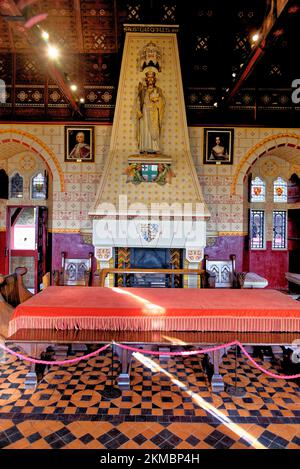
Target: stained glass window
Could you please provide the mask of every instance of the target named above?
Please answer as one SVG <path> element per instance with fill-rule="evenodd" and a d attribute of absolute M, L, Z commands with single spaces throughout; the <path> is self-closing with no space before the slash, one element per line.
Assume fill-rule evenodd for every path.
<path fill-rule="evenodd" d="M 287 242 L 286 225 L 286 216 L 287 212 L 285 211 L 273 211 L 273 225 L 272 248 L 275 249 L 286 249 Z"/>
<path fill-rule="evenodd" d="M 262 249 L 266 246 L 264 246 L 265 242 L 265 234 L 264 223 L 265 215 L 263 210 L 250 210 L 250 245 L 251 249 Z"/>
<path fill-rule="evenodd" d="M 46 199 L 47 197 L 47 180 L 45 176 L 41 173 L 39 173 L 33 177 L 31 181 L 31 198 L 34 199 Z"/>
<path fill-rule="evenodd" d="M 251 202 L 265 202 L 266 191 L 266 187 L 265 183 L 261 178 L 257 177 L 251 180 Z"/>
<path fill-rule="evenodd" d="M 13 198 L 22 198 L 23 196 L 23 178 L 19 173 L 16 173 L 11 177 L 10 182 L 10 197 Z"/>
<path fill-rule="evenodd" d="M 278 177 L 274 182 L 274 202 L 287 202 L 287 183 L 285 180 L 280 177 Z"/>

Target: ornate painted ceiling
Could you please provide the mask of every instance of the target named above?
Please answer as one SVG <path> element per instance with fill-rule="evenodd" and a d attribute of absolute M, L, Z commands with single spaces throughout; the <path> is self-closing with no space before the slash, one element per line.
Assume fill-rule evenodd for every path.
<path fill-rule="evenodd" d="M 178 37 L 188 118 L 190 124 L 223 123 L 244 123 L 282 125 L 299 126 L 299 105 L 292 102 L 292 81 L 299 78 L 298 61 L 300 38 L 300 4 L 298 0 L 174 0 L 0 0 L 0 77 L 6 86 L 6 101 L 0 105 L 0 119 L 5 120 L 67 120 L 74 119 L 112 122 L 124 36 L 124 24 L 160 24 L 179 25 Z M 49 41 L 60 49 L 60 59 L 55 63 L 47 58 L 45 43 L 41 38 L 42 30 L 49 32 Z M 254 44 L 250 38 L 256 30 L 260 32 L 260 39 Z M 70 92 L 70 83 L 77 83 L 77 92 Z"/>

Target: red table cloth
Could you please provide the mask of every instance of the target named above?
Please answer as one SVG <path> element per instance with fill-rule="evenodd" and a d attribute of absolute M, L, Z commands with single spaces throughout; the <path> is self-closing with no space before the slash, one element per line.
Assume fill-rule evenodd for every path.
<path fill-rule="evenodd" d="M 18 306 L 14 311 L 9 327 L 10 336 L 19 329 L 55 329 L 62 330 L 73 329 L 149 331 L 153 330 L 166 331 L 215 331 L 300 332 L 300 303 L 286 295 L 275 290 L 235 289 L 169 289 L 78 287 L 50 287 Z"/>

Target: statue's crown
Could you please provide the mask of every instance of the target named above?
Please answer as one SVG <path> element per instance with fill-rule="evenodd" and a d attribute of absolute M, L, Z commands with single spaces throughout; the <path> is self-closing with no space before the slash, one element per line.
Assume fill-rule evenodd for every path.
<path fill-rule="evenodd" d="M 151 41 L 149 43 L 145 45 L 141 52 L 140 57 L 140 69 L 142 72 L 145 68 L 149 67 L 153 67 L 156 68 L 160 73 L 161 69 L 161 64 L 162 58 L 161 53 L 157 45 Z"/>

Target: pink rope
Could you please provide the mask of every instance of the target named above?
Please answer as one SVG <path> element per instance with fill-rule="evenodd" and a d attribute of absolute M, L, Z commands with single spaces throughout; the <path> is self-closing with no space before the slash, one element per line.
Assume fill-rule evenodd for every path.
<path fill-rule="evenodd" d="M 290 375 L 281 375 L 270 372 L 262 367 L 251 357 L 242 344 L 238 341 L 235 341 L 206 349 L 178 352 L 165 352 L 145 350 L 132 347 L 117 343 L 113 343 L 118 347 L 135 352 L 152 355 L 177 356 L 187 356 L 207 353 L 230 347 L 235 345 L 239 346 L 250 362 L 258 369 L 265 374 L 273 378 L 280 379 L 296 379 L 300 378 L 300 374 Z M 59 365 L 59 366 L 71 364 L 97 355 L 108 348 L 112 344 L 108 344 L 97 350 L 86 355 L 69 360 L 59 361 L 49 361 L 36 359 L 17 353 L 0 343 L 0 348 L 22 360 L 31 362 L 32 363 L 50 365 Z"/>
<path fill-rule="evenodd" d="M 259 365 L 249 354 L 245 349 L 242 344 L 239 343 L 239 346 L 245 355 L 252 364 L 258 369 L 264 373 L 268 375 L 273 378 L 282 379 L 295 379 L 300 378 L 300 374 L 292 375 L 280 375 L 270 372 Z"/>
<path fill-rule="evenodd" d="M 50 361 L 35 359 L 15 352 L 4 345 L 0 343 L 0 348 L 22 360 L 27 361 L 31 363 L 49 365 L 59 365 L 59 366 L 71 364 L 97 355 L 101 352 L 107 349 L 112 344 L 108 344 L 97 350 L 89 354 L 74 358 L 74 359 L 65 360 L 61 361 Z"/>
<path fill-rule="evenodd" d="M 192 351 L 180 352 L 164 352 L 143 350 L 121 344 L 115 344 L 118 346 L 127 350 L 131 350 L 131 351 L 145 354 L 160 355 L 169 356 L 182 355 L 180 356 L 193 355 L 207 353 L 232 346 L 234 345 L 238 345 L 249 360 L 257 369 L 273 378 L 282 379 L 295 379 L 300 378 L 300 374 L 292 375 L 281 375 L 270 372 L 262 367 L 252 358 L 239 341 L 235 341 L 229 343 L 218 346 L 208 349 L 196 350 Z"/>
<path fill-rule="evenodd" d="M 165 352 L 157 351 L 143 350 L 136 348 L 117 343 L 115 345 L 119 347 L 124 349 L 142 353 L 145 354 L 157 355 L 172 356 L 185 356 L 201 354 L 207 353 L 225 348 L 230 347 L 234 345 L 238 345 L 239 343 L 238 341 L 234 341 L 229 343 L 217 346 L 210 348 L 198 350 L 189 351 L 177 352 Z"/>

